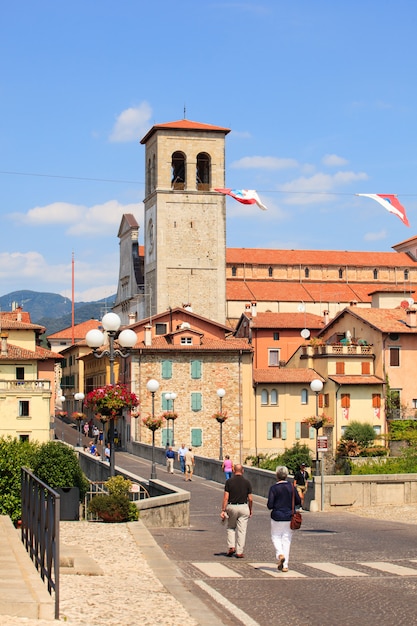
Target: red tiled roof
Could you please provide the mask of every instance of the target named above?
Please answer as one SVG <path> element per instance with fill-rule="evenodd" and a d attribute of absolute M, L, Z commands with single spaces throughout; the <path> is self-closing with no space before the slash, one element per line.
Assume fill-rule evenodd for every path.
<path fill-rule="evenodd" d="M 7 355 L 0 355 L 0 362 L 6 360 L 46 360 L 50 359 L 59 360 L 64 358 L 59 354 L 38 346 L 36 347 L 35 351 L 31 351 L 24 348 L 7 343 Z"/>
<path fill-rule="evenodd" d="M 182 120 L 154 125 L 148 132 L 140 141 L 141 144 L 145 144 L 154 133 L 159 130 L 171 129 L 174 130 L 183 130 L 204 131 L 208 131 L 212 132 L 215 131 L 224 133 L 225 135 L 229 133 L 230 129 L 223 127 L 200 123 L 185 119 Z"/>
<path fill-rule="evenodd" d="M 260 312 L 253 318 L 250 313 L 246 313 L 247 317 L 252 318 L 251 327 L 255 329 L 267 328 L 296 329 L 307 327 L 311 329 L 321 329 L 324 325 L 324 320 L 321 316 L 309 313 L 284 313 Z"/>
<path fill-rule="evenodd" d="M 80 339 L 80 340 L 84 339 L 86 334 L 89 330 L 96 329 L 101 327 L 101 322 L 97 320 L 91 319 L 84 322 L 74 325 L 74 337 L 76 340 Z M 50 335 L 48 335 L 48 339 L 71 339 L 72 335 L 72 328 L 71 326 Z"/>
<path fill-rule="evenodd" d="M 315 379 L 319 379 L 323 382 L 325 380 L 312 369 L 302 368 L 286 368 L 272 367 L 267 369 L 255 369 L 253 373 L 253 379 L 255 383 L 293 383 L 310 384 L 311 381 Z"/>
<path fill-rule="evenodd" d="M 372 299 L 372 294 L 378 292 L 387 292 L 398 293 L 401 289 L 389 284 L 361 283 L 348 283 L 306 282 L 276 281 L 272 279 L 265 281 L 232 279 L 227 279 L 227 301 L 244 301 L 249 302 L 253 301 L 290 302 L 321 302 L 325 303 L 330 302 L 351 302 L 370 303 Z"/>
<path fill-rule="evenodd" d="M 412 260 L 409 255 L 404 252 L 342 251 L 316 250 L 289 250 L 234 248 L 226 248 L 226 261 L 228 265 L 262 265 L 266 266 L 283 265 L 291 265 L 304 267 L 309 266 L 335 266 L 343 268 L 347 266 L 368 267 L 409 267 L 417 264 L 417 262 Z"/>
<path fill-rule="evenodd" d="M 352 314 L 357 318 L 365 321 L 375 328 L 384 333 L 398 333 L 417 334 L 417 328 L 408 326 L 409 315 L 405 312 L 407 311 L 401 307 L 394 309 L 366 308 L 348 307 L 339 315 Z M 331 323 L 327 326 L 331 326 L 332 322 Z M 336 319 L 340 316 L 336 316 Z"/>
<path fill-rule="evenodd" d="M 32 330 L 41 332 L 45 332 L 45 327 L 40 325 L 31 323 L 30 316 L 29 312 L 15 311 L 8 312 L 0 312 L 0 325 L 2 330 L 10 330 L 14 329 L 21 330 Z"/>
<path fill-rule="evenodd" d="M 201 343 L 199 342 L 193 345 L 187 344 L 173 344 L 167 340 L 167 335 L 163 336 L 153 337 L 151 346 L 145 346 L 143 342 L 136 344 L 135 348 L 154 350 L 185 351 L 192 351 L 198 348 L 198 350 L 217 351 L 238 351 L 240 350 L 252 352 L 252 348 L 247 339 L 243 339 L 229 338 L 224 340 L 206 339 L 203 336 Z"/>
<path fill-rule="evenodd" d="M 340 385 L 362 385 L 377 384 L 379 385 L 384 384 L 384 380 L 376 376 L 370 375 L 355 375 L 333 376 L 333 375 L 328 377 L 335 382 Z"/>

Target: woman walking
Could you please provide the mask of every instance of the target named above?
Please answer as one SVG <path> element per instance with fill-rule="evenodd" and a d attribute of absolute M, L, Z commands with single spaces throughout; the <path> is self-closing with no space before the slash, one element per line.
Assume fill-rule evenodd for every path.
<path fill-rule="evenodd" d="M 288 571 L 289 558 L 292 535 L 290 524 L 292 512 L 292 500 L 294 494 L 294 506 L 300 506 L 301 502 L 299 494 L 292 484 L 287 480 L 288 474 L 288 469 L 284 466 L 278 466 L 276 469 L 277 482 L 270 488 L 268 497 L 267 506 L 271 513 L 271 538 L 275 549 L 278 566 L 278 570 L 284 572 Z"/>

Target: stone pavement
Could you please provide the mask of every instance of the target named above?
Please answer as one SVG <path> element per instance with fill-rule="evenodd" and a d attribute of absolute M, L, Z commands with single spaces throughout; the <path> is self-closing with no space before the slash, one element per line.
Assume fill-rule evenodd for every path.
<path fill-rule="evenodd" d="M 179 537 L 178 549 L 185 559 L 198 560 L 198 546 L 208 538 L 204 531 L 210 526 L 206 522 L 209 516 L 213 530 L 210 541 L 217 545 L 220 551 L 225 549 L 225 533 L 218 518 L 222 487 L 198 477 L 186 484 L 177 469 L 174 475 L 167 475 L 163 467 L 157 466 L 158 478 L 190 490 L 192 515 L 191 542 L 187 540 L 187 534 L 180 529 L 155 529 L 148 531 L 141 522 L 124 524 L 108 524 L 89 522 L 61 522 L 62 562 L 66 564 L 61 573 L 61 604 L 60 619 L 70 626 L 127 626 L 139 624 L 157 626 L 161 625 L 214 626 L 243 623 L 237 619 L 233 622 L 228 615 L 222 620 L 222 611 L 203 593 L 198 594 L 184 577 L 176 562 L 175 553 L 164 548 L 171 535 Z M 393 521 L 404 521 L 404 514 L 408 523 L 417 523 L 417 506 L 379 507 L 353 512 L 360 515 Z M 115 463 L 147 479 L 150 469 L 149 462 L 119 452 Z M 1 616 L 1 626 L 45 626 L 52 621 Z M 255 508 L 265 509 L 264 500 L 255 496 Z M 254 536 L 252 545 L 257 546 Z"/>

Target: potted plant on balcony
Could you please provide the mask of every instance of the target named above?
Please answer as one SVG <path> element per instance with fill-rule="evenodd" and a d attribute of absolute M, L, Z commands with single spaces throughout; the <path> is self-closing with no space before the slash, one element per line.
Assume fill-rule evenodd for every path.
<path fill-rule="evenodd" d="M 216 411 L 212 416 L 212 418 L 216 419 L 219 423 L 224 423 L 228 417 L 228 415 L 227 411 L 223 410 L 221 411 Z"/>
<path fill-rule="evenodd" d="M 162 416 L 153 416 L 149 413 L 148 416 L 142 418 L 142 422 L 149 430 L 154 431 L 159 430 L 162 426 L 164 417 Z"/>

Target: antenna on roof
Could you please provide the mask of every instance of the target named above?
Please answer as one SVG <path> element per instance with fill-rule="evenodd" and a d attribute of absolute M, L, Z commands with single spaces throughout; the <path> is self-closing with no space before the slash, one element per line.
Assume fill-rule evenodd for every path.
<path fill-rule="evenodd" d="M 184 118 L 182 119 L 186 119 L 186 106 L 184 103 L 184 114 L 183 112 Z"/>

